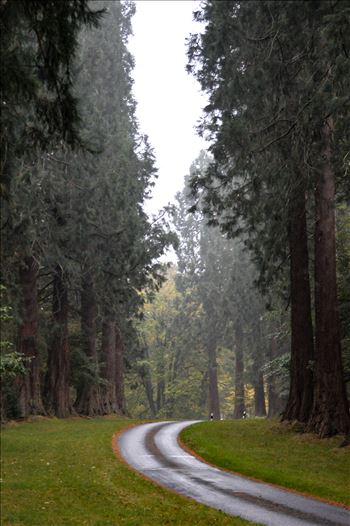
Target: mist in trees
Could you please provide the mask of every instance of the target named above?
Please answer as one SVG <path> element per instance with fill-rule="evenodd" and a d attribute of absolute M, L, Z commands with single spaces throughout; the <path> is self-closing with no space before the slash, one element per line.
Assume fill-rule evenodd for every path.
<path fill-rule="evenodd" d="M 190 213 L 193 203 L 189 181 L 195 174 L 204 173 L 210 163 L 210 157 L 202 151 L 199 158 L 193 163 L 183 191 L 177 195 L 173 216 L 173 227 L 178 237 L 177 265 L 168 272 L 167 282 L 157 294 L 155 300 L 147 305 L 139 329 L 143 356 L 138 360 L 137 370 L 129 377 L 130 404 L 139 416 L 150 415 L 165 418 L 223 418 L 242 418 L 245 412 L 251 416 L 279 416 L 286 402 L 289 334 L 283 304 L 276 290 L 276 305 L 268 307 L 254 284 L 258 277 L 257 270 L 244 246 L 244 237 L 228 240 L 218 229 L 208 226 L 203 212 Z M 143 396 L 144 388 L 147 392 L 147 399 Z"/>

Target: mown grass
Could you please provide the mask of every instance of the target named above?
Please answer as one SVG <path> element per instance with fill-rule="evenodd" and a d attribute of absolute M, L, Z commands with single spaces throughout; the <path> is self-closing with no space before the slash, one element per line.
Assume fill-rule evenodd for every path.
<path fill-rule="evenodd" d="M 2 431 L 2 525 L 7 526 L 61 526 L 82 525 L 97 526 L 159 526 L 166 525 L 193 526 L 197 525 L 242 526 L 254 523 L 234 518 L 177 495 L 146 480 L 128 468 L 112 451 L 112 435 L 131 424 L 131 420 L 114 418 L 87 419 L 73 418 L 68 420 L 44 419 L 26 423 L 7 425 Z"/>
<path fill-rule="evenodd" d="M 184 430 L 180 439 L 200 456 L 212 464 L 259 479 L 333 501 L 350 505 L 350 447 L 339 448 L 342 439 L 338 437 L 322 440 L 312 435 L 297 433 L 289 426 L 263 419 L 207 422 L 194 425 Z"/>

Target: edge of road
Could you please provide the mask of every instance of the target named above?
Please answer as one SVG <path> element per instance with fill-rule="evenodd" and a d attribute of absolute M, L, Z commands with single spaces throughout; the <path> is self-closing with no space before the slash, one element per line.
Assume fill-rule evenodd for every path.
<path fill-rule="evenodd" d="M 119 431 L 115 432 L 112 436 L 112 448 L 113 452 L 117 458 L 119 460 L 132 471 L 145 480 L 152 483 L 155 487 L 160 487 L 174 494 L 179 495 L 187 499 L 192 502 L 195 500 L 185 495 L 180 494 L 176 491 L 172 489 L 167 486 L 157 482 L 143 473 L 127 462 L 121 453 L 119 442 L 119 438 L 125 433 L 131 430 L 132 428 L 146 424 L 155 423 L 159 421 L 149 421 L 142 424 L 131 424 Z"/>
<path fill-rule="evenodd" d="M 119 460 L 132 471 L 136 474 L 141 477 L 146 481 L 150 483 L 154 486 L 158 488 L 162 488 L 163 490 L 168 491 L 174 495 L 187 500 L 191 504 L 196 503 L 198 506 L 211 507 L 203 503 L 201 503 L 190 497 L 184 494 L 180 494 L 175 490 L 154 480 L 138 470 L 128 463 L 122 455 L 120 449 L 119 443 L 119 439 L 122 435 L 130 430 L 135 427 L 143 425 L 149 423 L 158 423 L 158 421 L 151 421 L 147 422 L 144 422 L 144 424 L 131 424 L 125 428 L 119 431 L 115 432 L 112 436 L 112 448 L 113 452 L 117 458 Z M 222 510 L 216 510 L 229 517 L 233 517 L 231 515 Z"/>
<path fill-rule="evenodd" d="M 206 460 L 193 450 L 186 445 L 181 439 L 179 434 L 177 440 L 179 446 L 186 452 L 205 464 L 209 466 L 234 475 L 259 483 L 266 484 L 291 493 L 309 498 L 344 509 L 350 510 L 350 506 L 339 502 L 313 495 L 312 493 L 303 492 L 274 483 L 266 481 L 250 476 L 213 464 Z M 118 459 L 131 470 L 138 475 L 155 486 L 160 487 L 172 493 L 187 499 L 189 501 L 193 502 L 193 499 L 185 495 L 181 494 L 165 485 L 157 482 L 143 473 L 139 471 L 127 462 L 121 453 L 119 445 L 119 438 L 125 433 L 129 431 L 133 428 L 139 426 L 152 423 L 162 423 L 162 421 L 150 420 L 142 424 L 136 423 L 132 423 L 121 430 L 116 432 L 112 436 L 112 448 L 113 452 Z M 221 512 L 226 514 L 224 511 L 220 510 Z M 174 423 L 179 421 L 173 420 Z"/>
<path fill-rule="evenodd" d="M 181 431 L 177 438 L 178 445 L 185 451 L 193 456 L 198 460 L 209 466 L 240 477 L 259 483 L 267 484 L 282 490 L 319 501 L 328 504 L 349 510 L 350 510 L 350 505 L 347 505 L 338 501 L 332 501 L 332 500 L 317 496 L 307 492 L 304 492 L 291 488 L 267 481 L 235 471 L 213 464 L 206 460 L 193 450 L 186 445 L 180 438 Z"/>
<path fill-rule="evenodd" d="M 127 462 L 121 453 L 119 443 L 119 438 L 125 433 L 129 431 L 133 428 L 139 426 L 149 423 L 156 423 L 151 421 L 149 422 L 144 422 L 144 424 L 131 424 L 119 431 L 115 432 L 112 436 L 112 449 L 114 454 L 120 462 L 121 462 L 126 466 L 132 471 L 141 477 L 145 480 L 152 483 L 154 485 L 159 487 L 160 485 L 163 489 L 167 489 L 171 490 L 165 486 L 159 484 L 149 477 L 148 477 Z M 175 490 L 173 493 L 178 494 Z"/>

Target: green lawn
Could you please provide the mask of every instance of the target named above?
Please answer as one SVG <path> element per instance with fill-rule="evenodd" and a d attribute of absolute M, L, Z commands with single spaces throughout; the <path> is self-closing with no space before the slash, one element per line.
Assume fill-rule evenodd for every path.
<path fill-rule="evenodd" d="M 344 504 L 350 504 L 350 447 L 338 448 L 343 438 L 337 437 L 329 439 L 319 439 L 312 435 L 296 433 L 288 426 L 262 419 L 226 421 L 200 423 L 184 430 L 181 435 L 181 440 L 190 448 L 207 461 L 218 466 L 253 477 Z"/>
<path fill-rule="evenodd" d="M 22 525 L 47 526 L 93 525 L 98 526 L 156 526 L 167 525 L 190 526 L 200 525 L 241 526 L 252 524 L 211 509 L 161 488 L 146 480 L 131 470 L 115 456 L 112 450 L 112 434 L 130 425 L 131 420 L 105 417 L 93 419 L 72 418 L 67 420 L 43 419 L 32 422 L 8 425 L 2 430 L 2 522 L 4 526 L 18 526 Z"/>

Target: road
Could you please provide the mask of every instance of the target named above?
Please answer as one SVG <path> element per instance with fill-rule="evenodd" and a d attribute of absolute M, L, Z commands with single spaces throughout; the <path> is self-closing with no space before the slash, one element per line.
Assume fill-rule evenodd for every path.
<path fill-rule="evenodd" d="M 129 429 L 118 438 L 119 451 L 128 464 L 148 478 L 181 494 L 231 515 L 269 526 L 350 526 L 350 512 L 342 507 L 335 506 L 285 490 L 280 489 L 268 484 L 255 481 L 210 466 L 184 451 L 178 444 L 177 437 L 184 428 L 198 421 L 188 421 L 184 422 L 167 422 L 146 424 Z"/>

